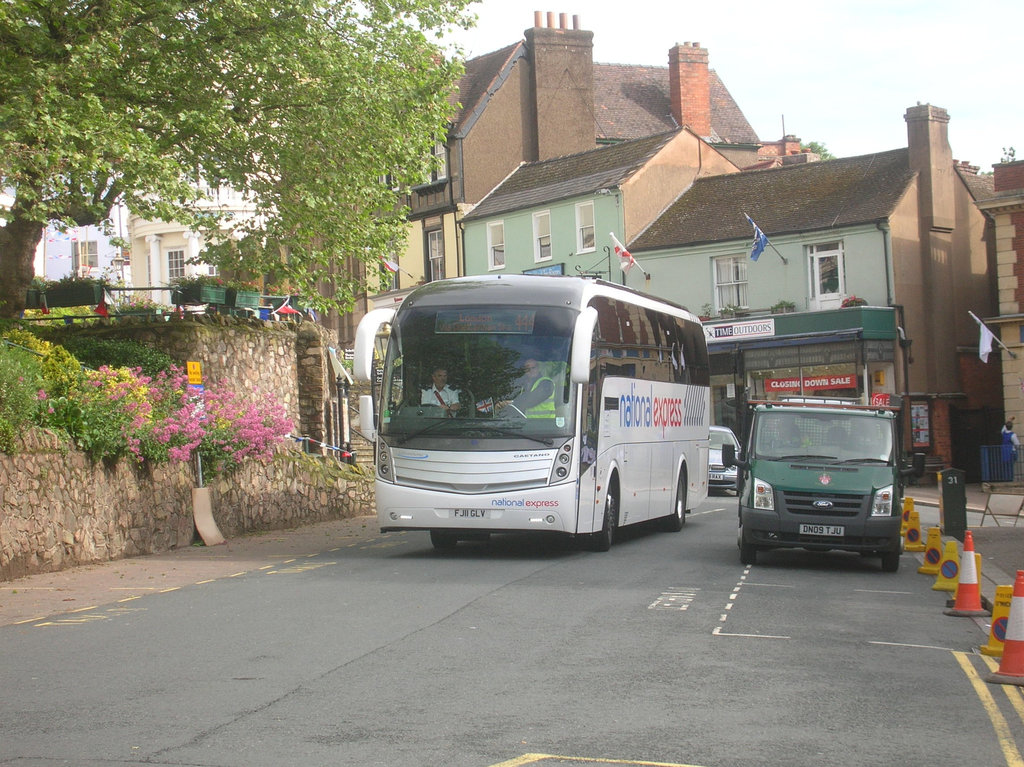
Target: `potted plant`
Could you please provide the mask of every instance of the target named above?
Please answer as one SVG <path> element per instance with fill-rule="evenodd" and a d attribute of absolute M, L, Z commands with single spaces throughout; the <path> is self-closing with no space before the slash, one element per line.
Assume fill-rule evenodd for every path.
<path fill-rule="evenodd" d="M 25 308 L 28 309 L 38 309 L 42 308 L 46 305 L 43 296 L 45 292 L 47 284 L 43 278 L 37 276 L 32 279 L 30 286 L 27 290 Z"/>
<path fill-rule="evenodd" d="M 792 301 L 781 299 L 771 306 L 771 312 L 774 314 L 789 313 L 794 312 L 796 308 L 796 304 Z"/>
<path fill-rule="evenodd" d="M 76 274 L 71 274 L 57 280 L 47 283 L 40 297 L 47 307 L 62 307 L 95 306 L 103 302 L 105 285 L 101 280 L 80 277 Z"/>
<path fill-rule="evenodd" d="M 226 304 L 226 285 L 222 278 L 212 275 L 193 275 L 188 277 L 176 278 L 170 282 L 173 288 L 172 295 L 172 303 L 179 306 L 185 304 Z"/>
<path fill-rule="evenodd" d="M 855 295 L 850 295 L 843 300 L 841 304 L 841 308 L 846 308 L 864 306 L 868 303 L 866 300 Z"/>

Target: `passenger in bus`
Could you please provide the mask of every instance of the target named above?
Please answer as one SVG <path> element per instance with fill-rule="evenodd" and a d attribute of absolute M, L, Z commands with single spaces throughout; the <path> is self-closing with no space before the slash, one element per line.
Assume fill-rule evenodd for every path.
<path fill-rule="evenodd" d="M 459 390 L 449 387 L 447 382 L 448 374 L 446 369 L 442 367 L 436 367 L 431 375 L 432 384 L 429 388 L 422 390 L 421 405 L 437 407 L 436 416 L 441 417 L 455 417 L 460 407 L 459 396 Z M 433 416 L 436 411 L 426 411 Z"/>
<path fill-rule="evenodd" d="M 554 418 L 556 413 L 554 400 L 555 384 L 551 377 L 544 373 L 543 364 L 532 358 L 524 360 L 523 367 L 524 373 L 517 382 L 518 395 L 508 404 L 520 414 L 528 418 Z"/>

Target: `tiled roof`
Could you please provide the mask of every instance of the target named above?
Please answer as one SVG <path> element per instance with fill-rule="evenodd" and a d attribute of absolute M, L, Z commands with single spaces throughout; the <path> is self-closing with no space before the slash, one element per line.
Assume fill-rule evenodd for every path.
<path fill-rule="evenodd" d="M 457 132 L 461 132 L 477 109 L 481 107 L 484 100 L 508 64 L 517 56 L 522 54 L 524 43 L 522 41 L 490 53 L 465 61 L 465 74 L 460 78 L 456 91 L 450 96 L 450 101 L 454 106 L 457 102 L 461 107 L 453 120 Z"/>
<path fill-rule="evenodd" d="M 673 138 L 679 134 L 680 130 L 673 131 L 617 144 L 563 157 L 522 165 L 479 204 L 465 219 L 469 220 L 481 218 L 594 192 L 599 189 L 615 186 L 627 179 Z"/>
<path fill-rule="evenodd" d="M 975 173 L 966 171 L 957 164 L 955 164 L 955 168 L 958 174 L 964 182 L 973 199 L 976 201 L 990 198 L 994 196 L 994 176 L 990 174 L 984 176 L 980 176 Z"/>
<path fill-rule="evenodd" d="M 652 250 L 702 243 L 752 238 L 753 232 L 743 213 L 748 214 L 769 237 L 778 234 L 821 230 L 884 220 L 892 214 L 914 176 L 909 166 L 909 151 L 905 148 L 874 154 L 764 170 L 700 178 L 645 231 L 629 245 L 631 251 Z"/>
<path fill-rule="evenodd" d="M 599 139 L 629 140 L 678 127 L 672 115 L 669 87 L 669 72 L 667 67 L 642 66 L 594 63 L 595 110 L 597 118 Z M 714 70 L 709 70 L 711 122 L 714 139 L 730 143 L 761 143 L 757 135 Z"/>

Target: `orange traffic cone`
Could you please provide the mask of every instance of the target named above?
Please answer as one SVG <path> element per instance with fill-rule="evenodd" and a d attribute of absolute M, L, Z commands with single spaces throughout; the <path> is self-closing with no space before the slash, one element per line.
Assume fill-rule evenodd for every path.
<path fill-rule="evenodd" d="M 950 592 L 955 592 L 958 584 L 958 578 L 960 569 L 958 548 L 956 540 L 950 540 L 946 542 L 944 551 L 932 589 Z"/>
<path fill-rule="evenodd" d="M 973 534 L 968 530 L 965 534 L 960 576 L 956 591 L 956 595 L 953 607 L 943 611 L 947 615 L 964 617 L 987 616 L 991 613 L 982 607 L 977 571 L 977 566 L 973 542 Z"/>
<path fill-rule="evenodd" d="M 911 510 L 908 514 L 907 528 L 904 537 L 905 543 L 904 550 L 908 552 L 913 552 L 924 551 L 926 547 L 922 540 L 921 533 L 920 520 L 918 512 Z"/>
<path fill-rule="evenodd" d="M 936 575 L 939 571 L 939 567 L 942 556 L 942 544 L 940 527 L 929 527 L 924 548 L 924 564 L 918 568 L 918 573 L 930 575 Z"/>
<path fill-rule="evenodd" d="M 1003 653 L 1008 621 L 1013 593 L 1013 587 L 1009 585 L 1001 585 L 996 587 L 993 603 L 992 618 L 990 629 L 990 634 L 987 644 L 979 647 L 980 652 L 984 655 L 992 657 L 1000 657 Z"/>
<path fill-rule="evenodd" d="M 1024 570 L 1018 570 L 1014 585 L 1002 656 L 998 670 L 987 677 L 988 682 L 1024 686 Z"/>

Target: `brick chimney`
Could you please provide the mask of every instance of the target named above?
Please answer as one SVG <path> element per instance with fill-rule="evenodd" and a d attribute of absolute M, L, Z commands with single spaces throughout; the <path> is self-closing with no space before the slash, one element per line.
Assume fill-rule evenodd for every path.
<path fill-rule="evenodd" d="M 709 57 L 707 49 L 702 48 L 698 42 L 686 42 L 682 45 L 676 44 L 669 52 L 669 85 L 672 115 L 679 126 L 685 125 L 702 138 L 711 135 L 709 68 Z"/>
<path fill-rule="evenodd" d="M 555 13 L 547 12 L 547 26 L 540 11 L 534 14 L 534 27 L 524 31 L 527 50 L 532 64 L 532 77 L 529 86 L 532 92 L 532 109 L 536 140 L 535 157 L 528 159 L 543 160 L 590 150 L 596 147 L 596 122 L 594 118 L 593 59 L 593 33 L 579 28 L 579 16 L 572 16 L 572 29 L 568 25 L 567 14 L 561 13 L 556 27 Z"/>
<path fill-rule="evenodd" d="M 922 220 L 932 230 L 952 231 L 955 223 L 954 196 L 954 174 L 952 153 L 948 140 L 948 130 L 949 114 L 945 109 L 927 104 L 907 108 L 905 116 L 908 128 L 908 140 L 910 168 L 918 174 L 919 200 Z"/>

